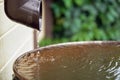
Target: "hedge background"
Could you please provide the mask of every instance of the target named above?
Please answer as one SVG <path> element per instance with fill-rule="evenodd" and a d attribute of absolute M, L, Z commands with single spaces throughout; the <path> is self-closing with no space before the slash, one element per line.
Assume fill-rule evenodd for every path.
<path fill-rule="evenodd" d="M 51 9 L 53 13 L 54 24 L 53 29 L 53 38 L 49 39 L 48 38 L 44 39 L 39 43 L 41 47 L 42 46 L 43 46 L 55 43 L 65 42 L 78 41 L 82 41 L 99 40 L 112 40 L 119 41 L 120 39 L 120 0 L 53 0 L 53 2 L 51 5 Z"/>

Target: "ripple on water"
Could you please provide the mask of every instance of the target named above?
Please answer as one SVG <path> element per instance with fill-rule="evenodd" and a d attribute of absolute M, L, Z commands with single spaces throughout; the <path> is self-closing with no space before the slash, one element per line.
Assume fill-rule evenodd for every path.
<path fill-rule="evenodd" d="M 81 55 L 77 54 L 77 56 L 71 55 L 72 56 L 66 55 L 57 55 L 59 56 L 54 55 L 46 56 L 47 57 L 40 55 L 31 55 L 31 57 L 26 59 L 26 57 L 22 60 L 21 60 L 19 65 L 17 65 L 17 68 L 19 72 L 23 75 L 27 77 L 29 77 L 30 80 L 120 80 L 120 54 L 118 53 L 106 53 L 98 52 L 97 54 L 95 53 L 90 53 L 85 55 Z M 35 77 L 35 71 L 38 73 L 39 71 L 39 73 L 38 75 L 37 73 Z M 37 58 L 30 59 L 33 57 L 33 56 Z"/>

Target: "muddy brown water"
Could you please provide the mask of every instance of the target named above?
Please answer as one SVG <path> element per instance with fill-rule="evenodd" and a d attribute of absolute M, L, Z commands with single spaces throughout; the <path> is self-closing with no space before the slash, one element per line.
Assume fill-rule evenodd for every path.
<path fill-rule="evenodd" d="M 18 77 L 22 80 L 120 80 L 120 42 L 89 42 L 81 43 L 77 42 L 79 43 L 73 43 L 63 44 L 51 46 L 46 47 L 35 50 L 27 53 L 21 56 L 15 61 L 14 66 L 14 71 L 17 77 Z"/>

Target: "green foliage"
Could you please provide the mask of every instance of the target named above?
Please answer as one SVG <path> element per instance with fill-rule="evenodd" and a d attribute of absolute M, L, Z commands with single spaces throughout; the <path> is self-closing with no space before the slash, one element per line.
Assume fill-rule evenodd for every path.
<path fill-rule="evenodd" d="M 52 6 L 51 4 L 51 8 L 53 12 L 54 22 L 53 39 L 52 41 L 57 39 L 59 43 L 60 42 L 64 42 L 61 40 L 64 39 L 67 41 L 77 41 L 94 40 L 120 40 L 120 1 L 118 0 L 54 0 Z"/>
<path fill-rule="evenodd" d="M 60 39 L 43 39 L 39 44 L 40 48 L 42 46 L 53 44 L 56 44 L 60 42 L 63 43 L 64 42 L 68 42 L 68 39 L 64 38 Z"/>

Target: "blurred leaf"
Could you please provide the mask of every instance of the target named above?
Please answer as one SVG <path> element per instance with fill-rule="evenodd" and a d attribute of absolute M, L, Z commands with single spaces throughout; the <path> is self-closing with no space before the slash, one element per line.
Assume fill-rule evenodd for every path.
<path fill-rule="evenodd" d="M 96 29 L 95 32 L 95 36 L 97 40 L 101 40 L 99 39 L 103 40 L 107 40 L 107 37 L 104 31 L 100 29 Z"/>
<path fill-rule="evenodd" d="M 107 5 L 105 3 L 97 2 L 96 2 L 94 7 L 96 7 L 97 8 L 99 12 L 104 13 L 105 13 L 105 12 L 107 9 Z"/>
<path fill-rule="evenodd" d="M 69 9 L 65 11 L 67 12 L 64 13 L 64 15 L 66 19 L 70 19 L 71 17 L 71 11 Z"/>
<path fill-rule="evenodd" d="M 57 18 L 60 17 L 60 9 L 58 5 L 56 4 L 52 4 L 51 6 L 53 9 L 55 15 L 53 15 Z"/>
<path fill-rule="evenodd" d="M 115 19 L 111 13 L 109 13 L 105 16 L 107 16 L 108 20 L 110 23 L 114 21 L 114 19 Z"/>
<path fill-rule="evenodd" d="M 86 5 L 82 6 L 82 10 L 87 11 L 88 11 L 92 14 L 97 15 L 98 12 L 97 11 L 95 7 L 89 4 L 90 5 Z"/>
<path fill-rule="evenodd" d="M 75 4 L 79 6 L 83 5 L 84 1 L 85 0 L 74 0 Z"/>
<path fill-rule="evenodd" d="M 70 8 L 71 7 L 73 2 L 71 1 L 73 0 L 61 0 L 64 2 L 65 6 L 65 7 Z"/>
<path fill-rule="evenodd" d="M 119 16 L 119 15 L 115 10 L 114 8 L 110 7 L 110 12 L 114 17 L 118 18 Z"/>
<path fill-rule="evenodd" d="M 69 21 L 65 21 L 63 24 L 63 26 L 66 30 L 67 29 L 71 26 L 70 25 Z"/>

